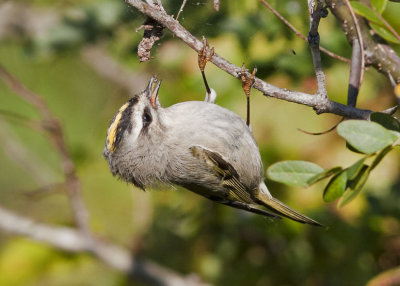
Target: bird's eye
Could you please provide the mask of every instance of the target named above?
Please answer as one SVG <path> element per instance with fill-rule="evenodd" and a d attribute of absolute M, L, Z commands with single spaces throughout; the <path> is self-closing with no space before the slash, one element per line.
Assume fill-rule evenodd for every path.
<path fill-rule="evenodd" d="M 147 127 L 152 121 L 152 116 L 150 110 L 147 108 L 145 108 L 145 109 L 142 116 L 143 126 L 143 128 Z"/>

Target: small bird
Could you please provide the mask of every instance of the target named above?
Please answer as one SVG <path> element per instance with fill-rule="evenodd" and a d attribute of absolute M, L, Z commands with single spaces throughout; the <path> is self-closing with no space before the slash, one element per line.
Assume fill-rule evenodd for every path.
<path fill-rule="evenodd" d="M 302 223 L 321 226 L 318 222 L 292 209 L 272 196 L 264 182 L 263 167 L 259 150 L 251 131 L 244 120 L 234 113 L 212 102 L 214 98 L 207 101 L 192 101 L 177 103 L 167 108 L 161 107 L 158 97 L 161 81 L 153 76 L 146 89 L 132 98 L 119 109 L 112 119 L 108 129 L 103 155 L 107 160 L 112 174 L 142 189 L 161 183 L 181 186 L 216 202 L 236 208 L 274 218 L 286 217 Z"/>

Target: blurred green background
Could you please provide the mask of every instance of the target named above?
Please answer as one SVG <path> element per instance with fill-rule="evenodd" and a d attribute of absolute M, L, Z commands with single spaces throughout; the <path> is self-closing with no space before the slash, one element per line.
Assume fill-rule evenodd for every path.
<path fill-rule="evenodd" d="M 275 196 L 294 208 L 323 223 L 327 228 L 305 226 L 285 219 L 277 222 L 216 204 L 183 189 L 140 191 L 112 177 L 105 160 L 101 156 L 108 124 L 114 113 L 133 93 L 144 89 L 151 75 L 156 74 L 163 80 L 159 99 L 164 106 L 187 100 L 203 100 L 205 91 L 197 64 L 197 54 L 167 31 L 152 51 L 154 58 L 149 62 L 139 64 L 136 52 L 143 31 L 135 31 L 146 18 L 122 1 L 111 0 L 61 1 L 0 1 L 0 62 L 29 88 L 43 97 L 54 114 L 61 120 L 82 185 L 84 200 L 90 212 L 91 227 L 98 236 L 131 249 L 137 254 L 184 274 L 196 273 L 205 281 L 217 285 L 362 285 L 380 272 L 396 267 L 400 262 L 400 197 L 399 154 L 395 152 L 388 156 L 372 174 L 363 193 L 353 202 L 341 209 L 323 202 L 322 193 L 326 180 L 307 190 L 266 181 Z M 222 1 L 219 13 L 213 10 L 212 1 L 188 1 L 180 17 L 180 23 L 199 39 L 204 34 L 217 53 L 239 66 L 244 62 L 248 68 L 258 67 L 257 76 L 279 87 L 312 93 L 317 89 L 308 45 L 297 37 L 257 1 Z M 13 116 L 4 116 L 10 112 L 36 119 L 38 115 L 34 109 L 19 98 L 0 81 L 0 153 L 0 205 L 42 222 L 73 227 L 73 220 L 66 197 L 57 185 L 63 181 L 59 157 L 45 135 L 20 124 Z M 341 118 L 333 115 L 316 115 L 311 108 L 264 97 L 260 92 L 253 90 L 251 100 L 253 130 L 265 166 L 281 160 L 308 160 L 327 168 L 337 165 L 348 166 L 360 156 L 345 149 L 344 141 L 334 132 L 321 136 L 310 136 L 296 130 L 321 131 L 331 128 Z M 73 255 L 33 241 L 4 233 L 0 229 L 0 285 L 130 285 L 125 276 L 88 255 Z M 237 80 L 210 64 L 205 68 L 209 83 L 218 93 L 217 103 L 245 117 L 245 97 Z M 389 80 L 372 69 L 366 71 L 358 105 L 380 111 L 396 104 Z M 349 65 L 322 54 L 330 99 L 346 103 Z M 348 58 L 352 52 L 336 19 L 330 14 L 320 25 L 321 45 Z M 305 35 L 309 27 L 305 1 L 268 1 Z M 400 31 L 400 3 L 390 3 L 384 15 L 396 30 Z M 1 27 L 10 5 L 25 12 L 14 17 L 21 26 Z M 167 13 L 176 15 L 182 1 L 163 1 Z M 111 68 L 105 59 L 110 59 L 124 72 L 103 76 Z M 48 193 L 36 190 L 53 184 Z"/>

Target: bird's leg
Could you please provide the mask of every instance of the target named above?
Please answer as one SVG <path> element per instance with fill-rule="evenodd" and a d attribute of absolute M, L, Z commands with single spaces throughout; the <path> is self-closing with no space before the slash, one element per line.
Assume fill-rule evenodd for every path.
<path fill-rule="evenodd" d="M 211 88 L 209 86 L 207 82 L 204 70 L 207 62 L 211 60 L 211 59 L 214 54 L 214 48 L 209 49 L 209 45 L 205 37 L 203 35 L 203 46 L 202 48 L 198 54 L 198 65 L 200 69 L 202 76 L 206 89 L 206 96 L 205 101 L 213 103 L 215 101 L 216 95 L 215 91 Z"/>
<path fill-rule="evenodd" d="M 244 90 L 247 100 L 247 117 L 246 122 L 247 126 L 250 126 L 250 97 L 251 87 L 253 86 L 254 82 L 254 78 L 257 71 L 257 70 L 258 69 L 254 68 L 252 73 L 249 76 L 245 68 L 244 63 L 240 72 L 240 78 L 242 82 L 242 89 Z"/>

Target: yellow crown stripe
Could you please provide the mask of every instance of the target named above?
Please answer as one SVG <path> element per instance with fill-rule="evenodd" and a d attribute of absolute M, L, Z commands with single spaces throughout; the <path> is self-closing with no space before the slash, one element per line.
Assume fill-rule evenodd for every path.
<path fill-rule="evenodd" d="M 122 106 L 120 108 L 114 120 L 110 126 L 108 130 L 107 141 L 107 149 L 111 151 L 113 151 L 115 150 L 115 146 L 114 144 L 116 139 L 116 135 L 117 129 L 121 119 L 123 111 L 129 106 L 129 101 Z"/>

